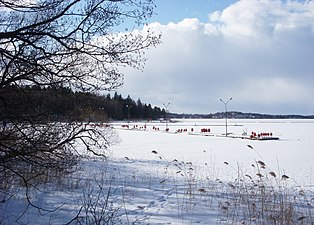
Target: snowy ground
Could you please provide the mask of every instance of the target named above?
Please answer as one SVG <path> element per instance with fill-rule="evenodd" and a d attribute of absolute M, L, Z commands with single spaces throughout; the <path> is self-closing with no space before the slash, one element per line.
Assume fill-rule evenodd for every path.
<path fill-rule="evenodd" d="M 78 219 L 69 224 L 95 224 L 96 219 L 109 218 L 106 224 L 258 224 L 278 224 L 288 218 L 296 224 L 313 224 L 314 208 L 314 176 L 313 172 L 314 146 L 314 120 L 228 120 L 228 133 L 238 136 L 244 132 L 271 133 L 281 139 L 274 141 L 259 141 L 236 138 L 227 138 L 222 135 L 225 131 L 224 120 L 180 120 L 175 123 L 144 122 L 116 123 L 111 124 L 120 136 L 120 143 L 110 148 L 109 161 L 92 160 L 84 161 L 79 171 L 60 183 L 59 188 L 46 187 L 45 191 L 33 191 L 33 199 L 36 204 L 52 210 L 59 206 L 54 212 L 45 212 L 28 208 L 24 214 L 26 202 L 20 201 L 23 191 L 16 190 L 18 194 L 9 203 L 0 205 L 1 218 L 6 218 L 0 224 L 65 224 L 78 215 Z M 203 128 L 210 128 L 211 132 L 206 135 L 198 135 Z M 170 132 L 164 132 L 167 125 Z M 281 179 L 284 174 L 289 179 Z M 22 213 L 23 217 L 16 220 Z M 128 125 L 129 129 L 121 125 Z M 179 129 L 184 131 L 177 133 Z"/>
<path fill-rule="evenodd" d="M 272 170 L 280 171 L 280 173 L 285 173 L 292 177 L 295 185 L 314 185 L 314 120 L 228 120 L 228 133 L 238 134 L 240 135 L 245 131 L 250 134 L 253 131 L 257 133 L 268 132 L 272 132 L 274 136 L 281 138 L 277 141 L 256 141 L 244 139 L 237 139 L 221 137 L 221 133 L 225 133 L 225 120 L 184 120 L 177 123 L 168 123 L 170 134 L 164 132 L 166 124 L 146 123 L 147 128 L 147 132 L 132 130 L 119 129 L 119 134 L 122 142 L 111 150 L 114 157 L 119 158 L 127 157 L 131 159 L 151 160 L 157 158 L 150 152 L 155 149 L 169 161 L 176 159 L 180 161 L 188 161 L 192 162 L 199 167 L 203 167 L 205 163 L 210 164 L 215 171 L 213 175 L 223 179 L 233 177 L 228 168 L 224 168 L 224 162 L 228 162 L 235 167 L 239 166 L 244 170 L 250 169 L 250 165 L 257 160 L 263 160 L 268 166 Z M 211 128 L 211 133 L 215 136 L 202 136 L 188 135 L 189 131 L 185 133 L 171 134 L 179 129 L 186 129 L 190 131 L 192 127 L 196 134 L 203 128 Z M 152 126 L 159 127 L 159 132 L 153 131 Z M 138 123 L 138 127 L 146 125 L 144 123 Z M 117 123 L 115 127 L 119 128 L 122 126 Z M 253 146 L 252 150 L 247 145 Z"/>

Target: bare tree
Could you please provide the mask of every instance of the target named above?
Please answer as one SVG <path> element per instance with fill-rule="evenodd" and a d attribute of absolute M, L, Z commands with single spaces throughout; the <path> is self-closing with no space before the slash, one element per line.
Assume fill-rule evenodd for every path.
<path fill-rule="evenodd" d="M 0 123 L 0 188 L 2 192 L 9 186 L 13 185 L 18 181 L 28 188 L 36 182 L 46 182 L 49 178 L 48 173 L 67 173 L 72 171 L 80 156 L 75 145 L 79 140 L 85 150 L 99 156 L 105 156 L 105 150 L 110 143 L 110 130 L 100 130 L 87 124 L 80 124 L 73 122 L 63 123 L 48 120 L 49 115 L 33 106 L 31 113 L 13 112 L 11 102 L 6 99 L 8 87 L 13 86 L 18 88 L 27 85 L 38 85 L 42 87 L 60 86 L 85 91 L 113 90 L 123 84 L 123 75 L 119 70 L 120 66 L 129 66 L 141 69 L 145 62 L 143 55 L 145 49 L 156 46 L 159 42 L 160 37 L 148 29 L 144 32 L 134 30 L 135 26 L 142 25 L 152 14 L 155 6 L 152 0 L 0 0 Z M 29 106 L 33 104 L 32 99 L 27 97 Z"/>
<path fill-rule="evenodd" d="M 0 0 L 0 29 L 1 77 L 0 88 L 13 83 L 18 84 L 61 85 L 83 89 L 110 90 L 122 84 L 122 76 L 117 69 L 117 65 L 125 65 L 137 67 L 142 65 L 144 59 L 141 54 L 143 49 L 157 44 L 159 40 L 158 36 L 151 34 L 148 30 L 147 34 L 131 32 L 118 34 L 124 20 L 128 22 L 132 19 L 137 23 L 141 23 L 146 17 L 152 15 L 152 0 L 138 2 L 131 0 L 60 0 L 26 1 Z"/>

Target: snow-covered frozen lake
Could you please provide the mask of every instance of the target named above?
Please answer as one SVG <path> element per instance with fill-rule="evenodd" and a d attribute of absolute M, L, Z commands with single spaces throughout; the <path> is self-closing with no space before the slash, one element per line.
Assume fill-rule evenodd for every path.
<path fill-rule="evenodd" d="M 33 203 L 38 206 L 52 211 L 42 211 L 32 207 L 25 201 L 25 189 L 15 190 L 11 200 L 0 204 L 0 224 L 96 224 L 96 220 L 101 224 L 201 224 L 212 225 L 223 224 L 227 225 L 244 224 L 289 224 L 313 224 L 314 204 L 314 178 L 313 174 L 314 146 L 314 120 L 228 120 L 228 132 L 232 136 L 239 136 L 244 132 L 271 133 L 280 140 L 265 140 L 261 141 L 238 138 L 225 137 L 225 120 L 183 119 L 172 123 L 139 121 L 135 122 L 113 122 L 112 126 L 119 136 L 120 142 L 108 149 L 110 154 L 108 160 L 89 158 L 83 160 L 79 169 L 67 179 L 60 179 L 60 184 L 47 185 L 43 190 L 31 189 L 29 194 Z M 210 129 L 209 133 L 199 135 L 202 129 Z M 282 179 L 282 175 L 288 176 L 288 179 Z M 168 125 L 169 132 L 164 131 Z"/>
<path fill-rule="evenodd" d="M 231 179 L 235 174 L 230 171 L 230 167 L 239 168 L 244 172 L 249 171 L 257 160 L 262 160 L 270 170 L 277 171 L 277 173 L 288 175 L 291 179 L 291 185 L 304 185 L 309 186 L 313 185 L 314 179 L 314 172 L 313 168 L 314 156 L 314 120 L 289 119 L 285 120 L 281 119 L 279 120 L 265 119 L 261 120 L 249 119 L 228 119 L 228 133 L 241 135 L 244 131 L 250 134 L 251 132 L 262 133 L 271 133 L 275 136 L 281 138 L 277 140 L 260 141 L 236 138 L 231 138 L 221 137 L 225 132 L 225 119 L 183 119 L 178 120 L 174 123 L 138 122 L 130 122 L 130 129 L 122 128 L 121 123 L 115 123 L 121 142 L 110 149 L 114 158 L 122 158 L 126 157 L 133 160 L 151 160 L 156 159 L 155 155 L 151 154 L 152 150 L 158 151 L 166 160 L 171 161 L 175 159 L 182 161 L 187 161 L 191 162 L 201 170 L 208 168 L 203 165 L 210 165 L 212 175 L 222 179 Z M 188 135 L 192 128 L 194 133 L 200 132 L 202 128 L 209 128 L 211 136 Z M 173 133 L 179 129 L 186 129 L 189 132 Z M 146 131 L 137 130 L 146 125 Z M 166 126 L 169 126 L 169 133 L 165 132 Z M 230 166 L 225 167 L 227 161 Z M 249 144 L 253 149 L 248 147 Z"/>

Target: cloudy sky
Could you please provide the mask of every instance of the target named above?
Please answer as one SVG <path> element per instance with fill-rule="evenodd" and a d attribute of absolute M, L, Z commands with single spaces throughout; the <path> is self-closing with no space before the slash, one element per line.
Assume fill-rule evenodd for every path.
<path fill-rule="evenodd" d="M 150 19 L 148 26 L 158 32 L 162 33 L 162 43 L 154 49 L 149 50 L 146 55 L 148 60 L 143 71 L 129 69 L 125 70 L 125 84 L 117 91 L 125 97 L 129 94 L 135 100 L 139 98 L 143 102 L 162 107 L 164 103 L 170 102 L 169 111 L 180 113 L 212 113 L 224 110 L 224 105 L 219 99 L 227 100 L 233 98 L 228 105 L 228 110 L 236 111 L 278 114 L 314 114 L 314 1 L 310 0 L 199 0 L 156 0 L 156 15 Z"/>

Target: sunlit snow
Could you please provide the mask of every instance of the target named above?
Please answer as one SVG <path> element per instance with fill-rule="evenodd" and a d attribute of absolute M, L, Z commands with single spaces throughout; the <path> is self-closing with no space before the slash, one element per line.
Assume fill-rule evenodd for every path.
<path fill-rule="evenodd" d="M 117 145 L 110 147 L 108 160 L 90 159 L 83 161 L 77 172 L 66 179 L 60 179 L 59 185 L 46 185 L 41 191 L 31 190 L 31 200 L 36 205 L 53 211 L 36 210 L 32 207 L 27 208 L 27 203 L 22 200 L 25 193 L 21 187 L 7 203 L 0 204 L 2 224 L 95 224 L 95 219 L 108 219 L 105 224 L 236 224 L 250 223 L 261 224 L 266 218 L 270 224 L 281 221 L 280 210 L 289 211 L 290 219 L 308 224 L 313 221 L 314 201 L 313 187 L 314 131 L 314 120 L 228 120 L 228 137 L 225 137 L 225 120 L 207 120 L 185 119 L 169 122 L 149 121 L 137 122 L 129 121 L 112 123 L 111 127 L 118 133 L 120 141 Z M 243 138 L 242 133 L 271 133 L 280 139 L 259 141 Z M 201 133 L 201 129 L 211 129 L 206 133 Z M 169 132 L 165 131 L 168 126 Z"/>

